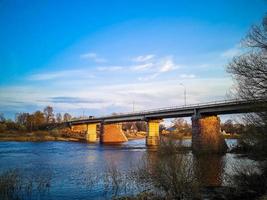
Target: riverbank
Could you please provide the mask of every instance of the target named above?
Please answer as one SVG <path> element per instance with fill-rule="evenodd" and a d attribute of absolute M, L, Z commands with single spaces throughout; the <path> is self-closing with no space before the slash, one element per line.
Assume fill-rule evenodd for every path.
<path fill-rule="evenodd" d="M 12 132 L 0 133 L 0 141 L 19 141 L 23 142 L 23 141 L 27 142 L 32 141 L 30 142 L 51 141 L 69 141 L 86 142 L 85 137 L 79 136 L 80 135 L 75 135 L 75 133 L 69 134 L 71 136 L 67 136 L 64 134 L 60 134 L 58 133 L 56 134 L 50 131 L 39 131 L 27 133 L 23 132 L 17 133 L 19 132 L 14 132 L 10 131 Z M 125 134 L 128 140 L 134 140 L 145 139 L 147 135 L 142 132 L 141 133 L 137 133 Z M 191 136 L 186 136 L 182 138 L 177 138 L 172 136 L 164 135 L 163 136 L 164 138 L 179 139 L 191 139 Z"/>
<path fill-rule="evenodd" d="M 65 132 L 47 131 L 37 131 L 28 133 L 28 132 L 19 132 L 9 131 L 11 132 L 0 133 L 0 141 L 18 141 L 23 142 L 23 141 L 27 142 L 31 141 L 31 142 L 50 141 L 67 141 L 84 142 L 86 141 L 85 138 L 79 135 L 77 135 L 73 136 L 69 134 L 69 136 L 64 133 Z"/>
<path fill-rule="evenodd" d="M 43 131 L 25 132 L 9 131 L 2 133 L 0 133 L 0 141 L 31 141 L 33 142 L 38 141 L 36 142 L 43 141 L 71 141 L 82 142 L 86 142 L 85 138 L 85 134 L 72 132 L 67 130 L 52 130 L 50 131 Z M 128 140 L 131 140 L 142 139 L 146 138 L 146 132 L 139 132 L 135 133 L 125 133 L 126 136 Z M 190 136 L 181 136 L 173 134 L 164 134 L 163 137 L 178 140 L 192 139 L 192 137 Z M 236 139 L 240 138 L 240 135 L 223 135 L 225 139 Z"/>
<path fill-rule="evenodd" d="M 192 136 L 191 135 L 183 136 L 182 136 L 178 134 L 174 134 L 170 133 L 168 134 L 162 134 L 162 136 L 170 138 L 179 140 L 180 139 L 192 139 Z M 240 138 L 240 134 L 222 134 L 223 138 L 226 139 L 238 139 Z"/>

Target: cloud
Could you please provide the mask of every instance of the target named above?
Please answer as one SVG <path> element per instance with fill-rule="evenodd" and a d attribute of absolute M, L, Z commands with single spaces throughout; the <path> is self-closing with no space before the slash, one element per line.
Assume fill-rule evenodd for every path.
<path fill-rule="evenodd" d="M 182 74 L 178 76 L 181 78 L 188 79 L 196 78 L 196 75 L 194 74 Z"/>
<path fill-rule="evenodd" d="M 153 66 L 153 63 L 145 63 L 147 64 L 135 65 L 130 68 L 134 71 L 143 71 L 149 69 Z"/>
<path fill-rule="evenodd" d="M 73 76 L 89 78 L 94 78 L 94 76 L 90 71 L 81 69 L 79 70 L 67 70 L 57 71 L 46 73 L 47 72 L 41 73 L 32 74 L 25 79 L 32 81 L 41 81 L 50 80 L 66 78 L 75 77 Z"/>
<path fill-rule="evenodd" d="M 152 80 L 158 77 L 162 74 L 165 73 L 178 69 L 180 66 L 176 64 L 175 63 L 172 56 L 168 56 L 166 57 L 161 58 L 157 59 L 154 63 L 148 63 L 147 65 L 143 65 L 146 67 L 140 67 L 137 69 L 142 69 L 142 70 L 146 69 L 150 69 L 150 74 L 147 75 L 142 77 L 139 77 L 138 80 L 143 81 L 141 80 L 145 81 Z"/>
<path fill-rule="evenodd" d="M 114 84 L 92 85 L 87 80 L 79 79 L 80 83 L 78 85 L 74 84 L 70 84 L 67 88 L 63 83 L 63 85 L 54 87 L 49 84 L 44 85 L 41 87 L 37 85 L 0 87 L 0 112 L 8 110 L 14 112 L 30 112 L 38 109 L 42 109 L 48 105 L 54 106 L 55 112 L 69 112 L 72 114 L 78 113 L 82 109 L 86 110 L 86 115 L 95 115 L 99 116 L 109 114 L 113 112 L 127 112 L 132 110 L 132 102 L 135 101 L 135 106 L 136 110 L 141 110 L 179 105 L 183 105 L 183 88 L 179 84 L 179 80 L 176 79 L 160 81 L 141 82 L 129 84 L 129 83 Z M 187 104 L 203 102 L 221 99 L 224 99 L 227 92 L 232 84 L 231 79 L 225 78 L 215 79 L 217 78 L 209 78 L 205 79 L 196 78 L 192 79 L 186 79 L 182 81 L 187 90 Z M 151 74 L 153 77 L 155 74 Z"/>
<path fill-rule="evenodd" d="M 160 73 L 167 72 L 174 70 L 178 68 L 179 68 L 178 65 L 175 64 L 172 57 L 168 57 L 163 59 L 162 59 L 159 70 Z"/>
<path fill-rule="evenodd" d="M 118 71 L 123 69 L 125 67 L 121 66 L 103 66 L 101 67 L 97 67 L 97 70 L 100 71 L 110 71 L 110 72 L 114 71 Z"/>
<path fill-rule="evenodd" d="M 147 54 L 149 55 L 144 55 L 138 56 L 132 59 L 132 61 L 137 62 L 145 62 L 150 60 L 154 58 L 156 56 L 152 54 Z"/>
<path fill-rule="evenodd" d="M 221 57 L 225 58 L 229 58 L 230 59 L 241 54 L 242 52 L 243 51 L 239 48 L 237 47 L 232 48 L 228 49 L 221 53 Z"/>
<path fill-rule="evenodd" d="M 106 59 L 99 56 L 95 53 L 90 52 L 90 53 L 81 54 L 80 57 L 84 59 L 89 59 L 97 63 L 104 63 L 108 61 Z"/>
<path fill-rule="evenodd" d="M 76 104 L 83 103 L 101 103 L 102 101 L 103 100 L 94 99 L 82 98 L 78 97 L 62 96 L 55 96 L 57 97 L 52 97 L 47 100 L 48 102 L 59 103 L 78 103 Z"/>
<path fill-rule="evenodd" d="M 161 74 L 157 72 L 158 73 L 151 74 L 147 76 L 137 78 L 139 79 L 137 80 L 143 81 L 147 81 L 152 80 L 159 76 Z"/>

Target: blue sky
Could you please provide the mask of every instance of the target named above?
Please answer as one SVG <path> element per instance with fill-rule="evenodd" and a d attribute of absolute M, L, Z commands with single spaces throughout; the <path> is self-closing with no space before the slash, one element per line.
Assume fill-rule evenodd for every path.
<path fill-rule="evenodd" d="M 92 1 L 68 1 L 0 0 L 0 7 L 0 112 L 13 119 L 15 112 L 30 112 L 48 105 L 53 106 L 56 112 L 69 112 L 74 115 L 104 115 L 113 112 L 130 112 L 134 101 L 135 110 L 139 110 L 183 104 L 183 88 L 180 83 L 184 84 L 187 90 L 187 103 L 196 103 L 208 101 L 226 99 L 233 87 L 233 82 L 230 77 L 225 71 L 225 66 L 233 56 L 240 54 L 240 41 L 247 33 L 251 25 L 259 23 L 266 12 L 267 2 L 263 0 L 185 1 L 168 1 L 137 1 Z"/>

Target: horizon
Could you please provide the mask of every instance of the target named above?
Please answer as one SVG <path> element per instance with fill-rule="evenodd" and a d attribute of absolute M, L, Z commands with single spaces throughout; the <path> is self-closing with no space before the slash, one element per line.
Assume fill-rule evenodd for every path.
<path fill-rule="evenodd" d="M 151 1 L 126 3 L 122 1 L 109 2 L 97 1 L 72 1 L 55 3 L 51 1 L 41 2 L 29 1 L 25 2 L 15 1 L 0 1 L 0 67 L 2 76 L 0 82 L 0 113 L 4 113 L 6 118 L 14 119 L 16 113 L 41 110 L 48 105 L 52 106 L 57 113 L 69 113 L 73 116 L 90 115 L 97 116 L 110 114 L 114 112 L 129 112 L 133 110 L 133 103 L 136 111 L 141 110 L 184 105 L 184 86 L 187 93 L 187 104 L 192 104 L 227 99 L 235 84 L 225 70 L 228 62 L 235 56 L 243 52 L 240 46 L 242 40 L 247 34 L 252 25 L 260 23 L 267 7 L 264 0 L 253 1 L 233 1 L 216 2 L 209 1 L 205 4 L 196 1 L 189 3 L 185 1 L 167 1 L 155 2 Z"/>

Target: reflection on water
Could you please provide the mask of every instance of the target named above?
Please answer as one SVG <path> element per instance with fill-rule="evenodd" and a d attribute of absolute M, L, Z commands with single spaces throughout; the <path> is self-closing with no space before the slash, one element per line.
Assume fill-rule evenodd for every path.
<path fill-rule="evenodd" d="M 205 186 L 218 186 L 222 185 L 224 169 L 225 169 L 225 157 L 220 155 L 206 155 L 204 156 L 194 156 L 194 163 L 197 167 L 200 173 L 200 179 Z"/>
<path fill-rule="evenodd" d="M 150 153 L 146 148 L 144 139 L 134 140 L 118 145 L 107 145 L 67 142 L 0 142 L 0 172 L 12 169 L 20 169 L 26 174 L 39 174 L 47 173 L 51 174 L 50 187 L 49 194 L 43 195 L 40 199 L 67 199 L 65 198 L 78 199 L 103 198 L 103 183 L 93 180 L 93 187 L 88 188 L 85 179 L 89 177 L 95 177 L 101 175 L 105 171 L 107 166 L 111 163 L 120 169 L 125 171 L 133 169 L 145 153 Z M 204 182 L 208 185 L 221 185 L 223 182 L 223 177 L 225 173 L 231 173 L 231 166 L 239 160 L 248 164 L 252 161 L 239 158 L 235 155 L 231 154 L 227 154 L 221 157 L 217 156 L 197 157 L 193 157 L 194 163 L 200 171 L 201 176 Z M 191 146 L 191 140 L 184 140 L 182 145 Z M 227 140 L 227 143 L 232 145 L 235 144 L 235 140 Z M 190 152 L 187 156 L 193 156 Z"/>

